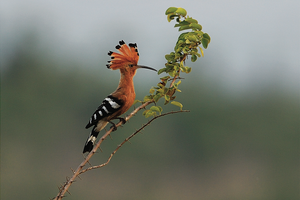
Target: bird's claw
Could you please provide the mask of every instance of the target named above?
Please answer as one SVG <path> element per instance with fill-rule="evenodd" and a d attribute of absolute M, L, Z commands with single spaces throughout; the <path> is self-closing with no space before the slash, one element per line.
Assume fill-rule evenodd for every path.
<path fill-rule="evenodd" d="M 113 131 L 116 131 L 117 129 L 117 128 L 116 124 L 110 121 L 108 122 L 112 124 L 113 125 L 109 128 L 113 128 L 112 132 Z"/>
<path fill-rule="evenodd" d="M 125 118 L 121 117 L 116 118 L 120 120 L 120 123 L 121 121 L 123 125 L 124 124 L 127 122 Z"/>

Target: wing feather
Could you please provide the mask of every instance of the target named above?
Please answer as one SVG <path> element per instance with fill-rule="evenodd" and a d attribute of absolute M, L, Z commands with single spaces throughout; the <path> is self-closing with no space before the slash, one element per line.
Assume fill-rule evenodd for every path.
<path fill-rule="evenodd" d="M 110 95 L 104 99 L 102 103 L 93 114 L 90 119 L 88 123 L 85 128 L 89 128 L 92 126 L 97 124 L 99 120 L 100 120 L 111 115 L 119 110 L 123 106 L 124 102 L 121 100 L 111 95 Z"/>

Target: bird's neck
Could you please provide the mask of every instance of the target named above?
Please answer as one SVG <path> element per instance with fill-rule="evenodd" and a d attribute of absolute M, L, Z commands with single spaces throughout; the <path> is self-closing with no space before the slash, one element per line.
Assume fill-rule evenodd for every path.
<path fill-rule="evenodd" d="M 122 94 L 128 95 L 130 94 L 135 96 L 134 84 L 133 81 L 133 76 L 128 75 L 121 73 L 120 81 L 117 89 L 118 91 L 124 93 Z"/>

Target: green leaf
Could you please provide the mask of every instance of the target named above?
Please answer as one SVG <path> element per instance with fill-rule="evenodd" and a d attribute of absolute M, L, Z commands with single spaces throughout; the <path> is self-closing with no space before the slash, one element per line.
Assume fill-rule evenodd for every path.
<path fill-rule="evenodd" d="M 176 106 L 180 107 L 181 111 L 183 106 L 180 102 L 175 101 L 173 101 L 170 103 Z"/>
<path fill-rule="evenodd" d="M 169 79 L 171 77 L 169 76 L 165 76 L 160 78 L 162 82 L 163 82 Z"/>
<path fill-rule="evenodd" d="M 168 72 L 171 77 L 174 77 L 176 75 L 176 71 L 172 71 Z"/>
<path fill-rule="evenodd" d="M 211 40 L 210 36 L 206 33 L 204 33 L 203 36 L 203 38 L 205 38 L 209 40 L 210 41 Z"/>
<path fill-rule="evenodd" d="M 189 73 L 191 72 L 191 67 L 187 67 L 186 65 L 185 69 L 186 67 L 186 71 L 184 72 Z"/>
<path fill-rule="evenodd" d="M 162 96 L 163 96 L 160 92 L 159 94 L 156 94 L 153 98 L 156 103 Z"/>
<path fill-rule="evenodd" d="M 149 110 L 146 110 L 141 114 L 146 115 Z"/>
<path fill-rule="evenodd" d="M 174 52 L 173 54 L 169 54 L 165 55 L 165 59 L 169 61 L 173 61 L 175 57 L 175 56 Z"/>
<path fill-rule="evenodd" d="M 176 11 L 176 13 L 177 13 L 185 17 L 187 13 L 187 11 L 183 8 L 179 7 Z"/>
<path fill-rule="evenodd" d="M 180 52 L 176 52 L 175 54 L 175 58 L 179 59 L 180 57 L 181 59 L 182 54 Z"/>
<path fill-rule="evenodd" d="M 187 36 L 188 32 L 184 32 L 186 33 L 182 33 L 178 38 L 178 42 L 177 43 L 181 40 L 184 41 L 186 36 Z"/>
<path fill-rule="evenodd" d="M 165 87 L 164 88 L 164 93 L 162 94 L 167 94 L 169 90 L 169 88 Z"/>
<path fill-rule="evenodd" d="M 168 95 L 166 95 L 164 96 L 166 101 L 170 101 L 170 96 Z"/>
<path fill-rule="evenodd" d="M 181 22 L 177 24 L 176 23 L 174 27 L 177 27 L 185 25 L 189 25 L 190 23 L 186 21 L 183 21 Z"/>
<path fill-rule="evenodd" d="M 133 105 L 139 102 L 140 103 L 141 103 L 143 102 L 139 100 L 135 100 L 133 104 Z"/>
<path fill-rule="evenodd" d="M 153 106 L 149 109 L 155 112 L 159 112 L 161 115 L 162 109 L 160 106 Z"/>
<path fill-rule="evenodd" d="M 154 98 L 153 97 L 152 95 L 148 95 L 144 97 L 144 102 L 150 101 Z"/>
<path fill-rule="evenodd" d="M 191 48 L 191 53 L 194 54 L 198 52 L 197 48 Z"/>
<path fill-rule="evenodd" d="M 143 113 L 143 115 L 147 118 L 151 116 L 155 116 L 156 114 L 157 113 L 151 110 L 145 110 Z"/>
<path fill-rule="evenodd" d="M 167 67 L 166 73 L 168 73 L 174 70 L 174 66 L 170 67 L 171 66 Z"/>
<path fill-rule="evenodd" d="M 163 68 L 158 71 L 158 75 L 166 71 L 166 68 Z"/>
<path fill-rule="evenodd" d="M 190 23 L 194 23 L 198 24 L 198 21 L 192 18 L 189 17 L 184 20 Z"/>
<path fill-rule="evenodd" d="M 210 41 L 204 38 L 203 37 L 201 41 L 204 48 L 207 49 L 209 42 Z"/>
<path fill-rule="evenodd" d="M 155 88 L 158 90 L 162 88 L 165 86 L 160 82 L 157 84 L 158 88 Z M 156 91 L 158 92 L 160 91 Z"/>
<path fill-rule="evenodd" d="M 195 28 L 199 30 L 202 30 L 202 26 L 201 25 L 197 23 L 196 25 L 196 23 L 192 23 L 191 25 L 190 23 L 190 27 Z"/>
<path fill-rule="evenodd" d="M 149 92 L 151 94 L 153 94 L 155 91 L 155 89 L 151 88 Z"/>
<path fill-rule="evenodd" d="M 204 33 L 203 36 L 202 40 L 202 44 L 205 49 L 207 48 L 209 43 L 210 43 L 210 36 L 206 33 Z"/>
<path fill-rule="evenodd" d="M 180 68 L 182 72 L 186 72 L 186 68 L 183 66 L 180 67 Z"/>
<path fill-rule="evenodd" d="M 185 66 L 180 66 L 180 70 L 184 72 L 186 71 Z"/>
<path fill-rule="evenodd" d="M 178 15 L 170 14 L 167 16 L 168 23 L 169 22 L 175 18 L 176 17 L 178 17 Z"/>
<path fill-rule="evenodd" d="M 186 38 L 178 38 L 178 40 L 174 49 L 175 49 L 181 46 L 182 45 L 184 45 L 185 41 L 184 43 L 185 39 Z M 174 56 L 175 56 L 175 55 L 174 54 Z"/>
<path fill-rule="evenodd" d="M 197 53 L 195 53 L 196 56 L 201 57 L 201 54 Z"/>
<path fill-rule="evenodd" d="M 189 41 L 197 42 L 199 40 L 195 35 L 191 34 L 187 36 L 187 39 L 191 40 Z"/>
<path fill-rule="evenodd" d="M 166 15 L 176 12 L 176 10 L 179 8 L 175 7 L 170 7 L 166 10 L 165 15 Z"/>
<path fill-rule="evenodd" d="M 191 61 L 194 62 L 197 60 L 197 57 L 194 53 L 191 57 Z"/>
<path fill-rule="evenodd" d="M 150 111 L 144 116 L 147 118 L 151 116 L 155 116 L 156 114 L 156 112 Z"/>
<path fill-rule="evenodd" d="M 183 48 L 184 48 L 179 46 L 179 47 L 176 47 L 175 51 L 176 51 L 176 53 L 181 52 Z M 178 56 L 178 55 L 175 54 L 175 56 Z M 179 56 L 180 56 L 180 55 Z"/>
<path fill-rule="evenodd" d="M 185 43 L 187 44 L 191 44 L 192 42 L 188 39 L 186 39 Z"/>
<path fill-rule="evenodd" d="M 179 31 L 190 29 L 192 28 L 188 25 L 184 25 L 185 26 L 181 26 L 179 29 Z"/>

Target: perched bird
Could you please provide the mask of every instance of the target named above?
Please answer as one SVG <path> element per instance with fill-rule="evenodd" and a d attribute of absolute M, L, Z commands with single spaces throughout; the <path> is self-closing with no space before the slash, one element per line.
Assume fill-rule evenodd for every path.
<path fill-rule="evenodd" d="M 96 139 L 99 133 L 109 122 L 113 124 L 111 120 L 115 119 L 119 119 L 126 123 L 125 119 L 118 117 L 127 111 L 132 105 L 135 99 L 135 93 L 133 79 L 135 75 L 138 68 L 143 68 L 158 71 L 150 67 L 138 65 L 139 55 L 136 44 L 129 43 L 128 47 L 122 39 L 116 47 L 119 53 L 114 52 L 110 51 L 107 55 L 111 56 L 111 60 L 107 66 L 107 68 L 114 70 L 120 70 L 121 77 L 120 78 L 119 84 L 116 90 L 104 99 L 102 103 L 93 114 L 90 119 L 87 125 L 86 124 L 86 129 L 93 127 L 89 136 L 84 146 L 83 153 L 90 152 L 93 148 Z"/>

